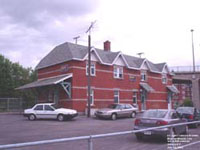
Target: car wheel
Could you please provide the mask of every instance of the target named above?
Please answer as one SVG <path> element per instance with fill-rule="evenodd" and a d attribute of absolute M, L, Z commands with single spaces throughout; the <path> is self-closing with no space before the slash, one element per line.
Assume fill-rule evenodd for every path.
<path fill-rule="evenodd" d="M 135 118 L 136 114 L 135 112 L 132 112 L 130 117 L 133 118 Z"/>
<path fill-rule="evenodd" d="M 32 121 L 36 119 L 36 116 L 34 114 L 30 114 L 28 117 L 28 119 Z"/>
<path fill-rule="evenodd" d="M 139 133 L 135 133 L 137 140 L 142 140 L 143 139 L 143 135 Z"/>
<path fill-rule="evenodd" d="M 116 114 L 112 114 L 111 117 L 112 120 L 116 120 L 117 119 L 117 115 Z"/>
<path fill-rule="evenodd" d="M 64 121 L 64 115 L 60 114 L 59 114 L 57 118 L 59 122 L 60 121 Z"/>

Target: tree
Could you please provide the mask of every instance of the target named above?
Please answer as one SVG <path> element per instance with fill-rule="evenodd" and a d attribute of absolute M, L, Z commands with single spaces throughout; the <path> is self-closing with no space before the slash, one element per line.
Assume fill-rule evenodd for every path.
<path fill-rule="evenodd" d="M 31 68 L 26 68 L 22 67 L 19 63 L 13 63 L 2 55 L 0 55 L 0 96 L 1 98 L 16 97 L 24 98 L 30 100 L 28 101 L 33 101 L 34 97 L 34 96 L 33 92 L 29 91 L 28 92 L 24 92 L 14 89 L 16 88 L 23 85 L 34 81 L 35 79 L 36 81 L 36 71 Z"/>

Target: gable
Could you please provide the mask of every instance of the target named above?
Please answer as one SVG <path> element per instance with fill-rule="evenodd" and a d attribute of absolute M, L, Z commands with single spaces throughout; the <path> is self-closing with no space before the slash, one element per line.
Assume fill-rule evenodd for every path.
<path fill-rule="evenodd" d="M 144 62 L 141 67 L 142 70 L 149 70 L 149 68 L 147 64 L 147 62 Z"/>
<path fill-rule="evenodd" d="M 162 71 L 162 73 L 166 73 L 165 74 L 169 73 L 169 71 L 167 67 L 168 66 L 165 66 Z"/>
<path fill-rule="evenodd" d="M 126 66 L 126 65 L 122 57 L 123 56 L 119 56 L 113 64 L 115 65 L 122 66 Z"/>

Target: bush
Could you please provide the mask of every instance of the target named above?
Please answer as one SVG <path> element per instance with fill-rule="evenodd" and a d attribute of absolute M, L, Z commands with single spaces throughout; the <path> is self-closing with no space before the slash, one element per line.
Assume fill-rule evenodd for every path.
<path fill-rule="evenodd" d="M 187 98 L 186 98 L 183 103 L 183 106 L 187 106 L 192 107 L 193 105 L 193 103 L 191 99 Z"/>

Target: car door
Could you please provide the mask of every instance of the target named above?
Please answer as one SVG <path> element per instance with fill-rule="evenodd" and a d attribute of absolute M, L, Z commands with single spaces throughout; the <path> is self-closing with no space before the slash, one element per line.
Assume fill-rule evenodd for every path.
<path fill-rule="evenodd" d="M 44 105 L 44 117 L 50 119 L 56 119 L 57 117 L 57 113 L 56 115 L 55 109 L 54 109 L 49 105 Z"/>
<path fill-rule="evenodd" d="M 127 113 L 127 110 L 125 105 L 120 105 L 119 110 L 119 115 L 117 116 L 121 117 L 125 117 Z"/>
<path fill-rule="evenodd" d="M 130 104 L 126 104 L 126 117 L 130 117 L 133 112 L 133 108 Z"/>
<path fill-rule="evenodd" d="M 36 114 L 36 118 L 44 118 L 44 108 L 42 107 L 45 107 L 41 104 L 42 105 L 36 105 L 34 109 L 33 108 L 34 111 L 35 116 Z"/>

